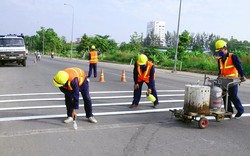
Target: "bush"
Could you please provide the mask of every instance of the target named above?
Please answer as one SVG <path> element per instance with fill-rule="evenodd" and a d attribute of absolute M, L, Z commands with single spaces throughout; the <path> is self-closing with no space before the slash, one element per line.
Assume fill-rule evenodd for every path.
<path fill-rule="evenodd" d="M 210 55 L 204 54 L 189 54 L 191 55 L 186 55 L 185 58 L 182 63 L 182 70 L 202 73 L 217 74 L 218 72 L 218 68 L 217 59 L 214 57 Z M 133 59 L 133 63 L 135 62 L 138 56 L 138 52 L 133 52 L 129 51 L 123 52 L 125 51 L 115 51 L 117 52 L 112 51 L 111 53 L 106 53 L 108 52 L 102 53 L 100 57 L 98 58 L 102 58 L 106 61 L 117 62 L 123 63 L 130 64 L 131 60 L 132 59 Z M 155 52 L 153 56 L 155 60 L 153 60 L 148 56 L 151 61 L 157 61 L 157 67 L 159 67 L 167 69 L 173 69 L 174 63 L 174 59 L 170 58 L 170 57 L 169 53 L 159 52 Z M 244 56 L 246 57 L 241 58 L 242 65 L 245 72 L 248 77 L 250 74 L 250 57 L 248 56 Z M 176 65 L 178 71 L 180 69 L 181 61 L 177 60 Z M 87 55 L 85 55 L 86 60 L 87 59 Z"/>
<path fill-rule="evenodd" d="M 242 65 L 246 75 L 249 77 L 250 75 L 250 57 L 249 56 L 247 57 L 241 58 Z"/>
<path fill-rule="evenodd" d="M 105 53 L 105 60 L 111 61 L 114 62 L 128 63 L 128 65 L 133 57 L 134 59 L 135 55 L 131 53 L 122 52 L 120 51 L 113 54 L 107 53 Z"/>

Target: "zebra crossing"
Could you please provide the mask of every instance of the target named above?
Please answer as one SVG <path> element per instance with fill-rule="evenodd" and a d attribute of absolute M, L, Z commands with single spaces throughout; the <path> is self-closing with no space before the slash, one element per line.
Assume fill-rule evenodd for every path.
<path fill-rule="evenodd" d="M 102 91 L 90 92 L 91 98 L 92 99 L 93 113 L 96 116 L 119 115 L 124 115 L 137 114 L 148 113 L 167 112 L 171 109 L 182 109 L 184 100 L 184 90 L 158 90 L 159 108 L 154 109 L 151 102 L 146 99 L 145 90 L 142 94 L 140 104 L 138 109 L 130 109 L 129 106 L 131 104 L 133 97 L 133 91 Z M 66 112 L 64 102 L 64 94 L 57 92 L 52 93 L 36 93 L 14 94 L 0 94 L 0 122 L 9 121 L 32 120 L 41 119 L 62 118 L 66 117 Z M 83 101 L 81 96 L 79 105 L 78 116 L 85 116 L 83 109 L 84 106 Z M 246 112 L 243 116 L 250 116 L 250 113 Z M 243 104 L 244 107 L 249 107 L 250 104 Z"/>

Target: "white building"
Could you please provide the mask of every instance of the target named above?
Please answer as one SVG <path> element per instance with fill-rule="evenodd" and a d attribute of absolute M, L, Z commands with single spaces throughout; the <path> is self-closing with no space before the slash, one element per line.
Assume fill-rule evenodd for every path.
<path fill-rule="evenodd" d="M 153 31 L 156 36 L 160 37 L 160 39 L 162 42 L 162 46 L 165 46 L 166 42 L 165 44 L 165 22 L 163 21 L 151 21 L 147 23 L 147 35 L 151 33 Z"/>

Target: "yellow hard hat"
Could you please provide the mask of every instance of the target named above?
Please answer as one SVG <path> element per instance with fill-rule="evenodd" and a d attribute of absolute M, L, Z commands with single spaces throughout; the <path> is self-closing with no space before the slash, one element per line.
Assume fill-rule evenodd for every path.
<path fill-rule="evenodd" d="M 138 63 L 139 65 L 143 65 L 146 64 L 146 63 L 148 60 L 147 56 L 143 54 L 141 54 L 138 59 Z"/>
<path fill-rule="evenodd" d="M 69 78 L 69 74 L 67 72 L 63 71 L 59 71 L 54 77 L 53 82 L 56 87 L 61 87 L 67 82 Z"/>
<path fill-rule="evenodd" d="M 215 44 L 216 52 L 217 52 L 221 49 L 225 47 L 227 47 L 227 43 L 223 40 L 218 40 Z"/>
<path fill-rule="evenodd" d="M 91 49 L 93 49 L 94 51 L 95 47 L 94 44 L 93 46 L 92 44 Z"/>
<path fill-rule="evenodd" d="M 147 94 L 147 96 L 148 100 L 154 103 L 156 100 L 156 98 L 151 94 Z"/>

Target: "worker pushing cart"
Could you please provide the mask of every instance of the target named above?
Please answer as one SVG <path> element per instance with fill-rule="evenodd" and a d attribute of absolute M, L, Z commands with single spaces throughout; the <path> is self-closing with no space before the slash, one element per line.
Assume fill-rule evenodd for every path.
<path fill-rule="evenodd" d="M 218 63 L 218 70 L 219 68 L 218 78 L 222 77 L 231 78 L 239 78 L 239 75 L 242 82 L 246 81 L 246 75 L 243 69 L 240 61 L 237 56 L 237 55 L 228 52 L 227 43 L 223 40 L 218 40 L 215 44 L 216 49 L 216 53 L 217 51 L 219 56 Z M 244 112 L 244 108 L 237 94 L 238 94 L 238 85 L 233 85 L 235 86 L 230 87 L 228 91 L 229 96 L 228 99 L 227 103 L 228 105 L 227 110 L 232 113 L 234 112 L 232 107 L 231 102 L 233 103 L 237 111 L 237 112 L 235 116 L 236 119 L 239 119 Z M 226 100 L 224 97 L 224 105 L 226 101 Z"/>
<path fill-rule="evenodd" d="M 215 116 L 216 120 L 219 121 L 224 120 L 224 118 L 232 118 L 233 110 L 233 106 L 232 108 L 231 102 L 233 103 L 237 111 L 236 116 L 235 114 L 235 119 L 239 119 L 244 112 L 244 108 L 238 96 L 238 85 L 242 82 L 246 81 L 246 76 L 240 61 L 236 55 L 232 53 L 228 53 L 227 44 L 224 40 L 218 40 L 215 44 L 216 52 L 218 52 L 218 70 L 219 68 L 218 78 L 214 80 L 209 79 L 210 87 L 206 86 L 205 84 L 207 77 L 205 76 L 204 82 L 204 86 L 197 86 L 187 85 L 185 91 L 185 97 L 183 110 L 171 110 L 176 117 L 181 118 L 185 121 L 191 121 L 193 120 L 198 121 L 199 128 L 204 128 L 208 125 L 208 121 L 204 116 Z M 222 97 L 224 102 L 224 109 L 221 109 Z M 214 89 L 214 85 L 220 87 L 220 90 Z M 216 106 L 217 103 L 220 106 Z M 223 93 L 222 95 L 218 92 Z"/>

